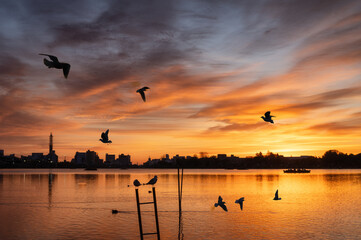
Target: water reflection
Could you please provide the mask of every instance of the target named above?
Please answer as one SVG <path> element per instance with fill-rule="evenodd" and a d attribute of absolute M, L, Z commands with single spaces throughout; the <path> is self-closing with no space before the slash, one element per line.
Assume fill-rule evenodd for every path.
<path fill-rule="evenodd" d="M 48 208 L 50 209 L 52 205 L 52 188 L 53 182 L 55 179 L 57 175 L 55 175 L 51 173 L 49 173 L 48 176 Z"/>
<path fill-rule="evenodd" d="M 131 175 L 129 174 L 119 174 L 118 177 L 118 184 L 121 186 L 126 186 L 130 184 L 131 182 Z"/>
<path fill-rule="evenodd" d="M 75 183 L 79 185 L 84 184 L 96 184 L 99 176 L 98 174 L 74 174 Z"/>
<path fill-rule="evenodd" d="M 0 239 L 52 239 L 57 236 L 61 239 L 137 239 L 139 235 L 135 200 L 134 187 L 126 187 L 135 179 L 145 182 L 156 175 L 160 178 L 156 184 L 160 226 L 162 239 L 251 239 L 297 239 L 301 236 L 317 239 L 335 239 L 345 236 L 354 239 L 361 235 L 359 228 L 361 207 L 359 203 L 361 194 L 361 170 L 345 171 L 312 170 L 312 174 L 282 174 L 280 170 L 246 171 L 236 171 L 212 170 L 208 171 L 185 170 L 181 212 L 178 207 L 177 170 L 131 170 L 99 172 L 93 174 L 64 172 L 54 170 L 49 172 L 0 173 L 0 216 L 4 216 L 0 222 Z M 145 227 L 154 230 L 154 212 L 146 204 L 142 210 Z M 212 210 L 212 206 L 220 194 L 227 204 L 228 212 Z M 151 201 L 152 194 L 148 194 L 149 186 L 140 186 L 142 201 Z M 242 196 L 246 198 L 246 206 L 241 212 L 239 204 L 233 203 Z M 277 188 L 282 201 L 272 201 Z M 20 234 L 18 229 L 14 227 L 19 221 L 24 232 Z M 121 214 L 111 215 L 111 209 L 119 209 Z M 60 230 L 65 228 L 70 230 L 65 232 Z"/>
<path fill-rule="evenodd" d="M 115 181 L 116 175 L 114 174 L 105 174 L 105 180 L 106 184 L 109 188 L 110 185 L 110 187 L 115 185 Z"/>

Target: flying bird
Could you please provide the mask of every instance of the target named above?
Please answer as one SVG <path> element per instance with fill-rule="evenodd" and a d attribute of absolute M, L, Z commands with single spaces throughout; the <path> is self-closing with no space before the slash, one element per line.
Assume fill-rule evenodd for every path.
<path fill-rule="evenodd" d="M 140 94 L 144 102 L 146 102 L 145 93 L 144 93 L 147 89 L 151 89 L 148 87 L 144 87 L 139 89 L 135 92 L 141 93 Z"/>
<path fill-rule="evenodd" d="M 133 183 L 135 185 L 133 186 L 139 187 L 141 184 L 136 178 Z"/>
<path fill-rule="evenodd" d="M 47 56 L 53 61 L 50 61 L 45 58 L 44 57 L 44 61 L 43 59 L 45 65 L 49 68 L 63 69 L 63 73 L 65 78 L 67 78 L 70 70 L 70 64 L 61 62 L 59 62 L 57 57 L 52 55 L 44 54 L 38 54 L 41 55 Z"/>
<path fill-rule="evenodd" d="M 214 204 L 215 207 L 219 206 L 222 207 L 223 210 L 227 212 L 228 211 L 226 206 L 225 203 L 224 201 L 223 203 L 223 200 L 221 196 L 219 196 L 218 201 L 218 202 Z"/>
<path fill-rule="evenodd" d="M 106 143 L 112 143 L 112 141 L 108 139 L 108 137 L 109 129 L 107 129 L 105 133 L 104 131 L 101 135 L 101 139 L 99 139 L 101 142 Z"/>
<path fill-rule="evenodd" d="M 275 194 L 275 196 L 273 200 L 280 200 L 282 199 L 278 197 L 278 188 Z"/>
<path fill-rule="evenodd" d="M 151 180 L 150 179 L 148 183 L 145 184 L 148 185 L 153 185 L 157 182 L 157 178 L 159 178 L 155 175 Z"/>
<path fill-rule="evenodd" d="M 243 210 L 243 207 L 244 197 L 241 197 L 241 198 L 235 201 L 235 203 L 241 204 L 240 205 L 240 209 Z"/>
<path fill-rule="evenodd" d="M 269 122 L 273 124 L 275 122 L 272 120 L 273 119 L 271 118 L 276 116 L 272 116 L 270 115 L 270 111 L 267 111 L 264 115 L 266 116 L 261 116 L 261 117 L 265 122 Z"/>

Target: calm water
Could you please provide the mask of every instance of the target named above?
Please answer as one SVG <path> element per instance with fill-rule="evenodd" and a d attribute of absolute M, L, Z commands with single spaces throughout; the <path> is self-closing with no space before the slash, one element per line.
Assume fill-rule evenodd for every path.
<path fill-rule="evenodd" d="M 285 174 L 280 170 L 185 170 L 183 192 L 183 239 L 339 239 L 360 239 L 361 233 L 361 170 L 312 170 L 310 174 Z M 0 170 L 0 239 L 139 239 L 139 233 L 134 186 L 128 187 L 135 178 L 144 183 L 157 174 L 159 179 L 156 187 L 161 239 L 178 239 L 177 170 L 100 170 L 93 172 L 78 170 L 53 170 L 49 177 L 49 170 Z M 141 205 L 144 232 L 156 231 L 152 205 Z M 150 186 L 141 186 L 140 191 L 141 201 L 152 201 L 152 194 L 148 193 Z M 220 194 L 228 206 L 228 212 L 213 207 Z M 235 202 L 240 197 L 245 197 L 243 212 Z M 280 201 L 272 201 L 276 189 L 279 189 Z M 112 209 L 121 210 L 119 214 L 111 214 Z M 145 236 L 145 239 L 155 239 L 155 236 Z"/>

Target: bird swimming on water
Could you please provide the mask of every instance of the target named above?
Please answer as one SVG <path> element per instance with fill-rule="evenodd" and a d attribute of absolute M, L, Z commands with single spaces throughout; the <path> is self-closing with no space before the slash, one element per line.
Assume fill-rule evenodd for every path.
<path fill-rule="evenodd" d="M 151 180 L 150 179 L 148 183 L 145 184 L 148 185 L 153 185 L 157 182 L 157 178 L 159 178 L 155 175 Z"/>
<path fill-rule="evenodd" d="M 140 94 L 144 102 L 146 102 L 145 93 L 144 93 L 147 89 L 151 89 L 148 87 L 144 87 L 139 89 L 135 92 L 141 93 Z"/>
<path fill-rule="evenodd" d="M 265 122 L 269 122 L 273 124 L 275 122 L 272 120 L 273 119 L 271 118 L 276 116 L 272 116 L 270 115 L 270 111 L 267 111 L 264 115 L 266 116 L 261 116 L 261 117 Z"/>
<path fill-rule="evenodd" d="M 241 210 L 243 210 L 243 207 L 244 197 L 241 197 L 241 198 L 235 201 L 235 203 L 241 204 L 240 205 Z"/>
<path fill-rule="evenodd" d="M 273 200 L 280 200 L 282 199 L 278 197 L 278 188 L 275 194 L 275 196 Z"/>
<path fill-rule="evenodd" d="M 218 202 L 214 204 L 215 207 L 220 206 L 223 210 L 227 212 L 228 211 L 226 206 L 225 203 L 224 201 L 223 203 L 223 200 L 221 196 L 219 196 L 218 201 Z"/>
<path fill-rule="evenodd" d="M 57 57 L 52 55 L 44 54 L 38 54 L 41 55 L 48 56 L 52 61 L 47 60 L 49 59 L 44 58 L 44 64 L 49 68 L 63 69 L 63 73 L 65 78 L 67 78 L 70 70 L 70 64 L 67 63 L 59 62 Z"/>
<path fill-rule="evenodd" d="M 141 184 L 136 178 L 133 183 L 135 185 L 133 186 L 139 187 Z"/>
<path fill-rule="evenodd" d="M 110 141 L 108 137 L 109 129 L 107 129 L 105 133 L 104 131 L 101 135 L 101 139 L 99 139 L 101 142 L 106 143 L 112 143 L 111 139 Z"/>

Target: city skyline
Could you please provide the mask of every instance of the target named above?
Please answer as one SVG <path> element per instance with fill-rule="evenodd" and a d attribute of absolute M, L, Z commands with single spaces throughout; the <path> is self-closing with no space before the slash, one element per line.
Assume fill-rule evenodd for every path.
<path fill-rule="evenodd" d="M 276 1 L 171 1 L 161 0 L 150 3 L 146 1 L 119 2 L 112 1 L 43 2 L 21 0 L 2 2 L 0 10 L 0 114 L 0 148 L 21 155 L 45 151 L 48 145 L 47 136 L 50 131 L 55 135 L 54 145 L 60 160 L 73 157 L 73 152 L 91 150 L 103 155 L 107 153 L 123 153 L 131 155 L 134 163 L 143 163 L 149 156 L 158 157 L 167 153 L 171 155 L 187 155 L 202 152 L 232 154 L 242 157 L 268 151 L 286 155 L 309 155 L 320 156 L 329 149 L 356 154 L 360 152 L 361 132 L 361 87 L 360 2 L 328 1 L 293 1 L 280 3 Z M 72 65 L 66 80 L 61 70 L 47 69 L 39 53 L 55 55 L 62 61 Z M 99 142 L 100 134 L 109 128 L 110 145 Z M 274 124 L 265 123 L 261 118 L 267 110 L 272 112 Z M 148 86 L 147 101 L 143 102 L 136 90 Z"/>

